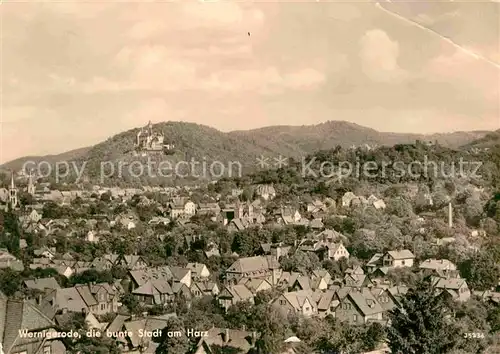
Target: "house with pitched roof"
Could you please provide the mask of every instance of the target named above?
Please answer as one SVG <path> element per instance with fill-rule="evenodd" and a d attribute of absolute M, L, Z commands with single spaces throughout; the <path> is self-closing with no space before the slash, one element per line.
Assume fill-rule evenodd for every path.
<path fill-rule="evenodd" d="M 210 276 L 210 272 L 206 265 L 201 263 L 188 263 L 187 267 L 186 268 L 191 270 L 191 274 L 193 279 L 201 280 L 204 279 L 208 279 Z"/>
<path fill-rule="evenodd" d="M 365 274 L 346 274 L 343 280 L 343 284 L 346 286 L 351 287 L 359 287 L 357 288 L 373 286 L 373 284 L 370 278 Z"/>
<path fill-rule="evenodd" d="M 380 253 L 377 253 L 367 262 L 366 267 L 369 273 L 372 273 L 379 268 L 385 268 L 389 270 L 392 269 L 404 267 L 413 267 L 415 258 L 414 254 L 409 250 L 406 249 L 398 251 L 389 251 L 384 254 Z"/>
<path fill-rule="evenodd" d="M 150 279 L 132 291 L 133 296 L 142 304 L 146 306 L 163 305 L 174 301 L 175 295 L 173 290 L 169 283 L 163 280 L 155 279 Z"/>
<path fill-rule="evenodd" d="M 330 315 L 333 316 L 335 315 L 335 311 L 337 307 L 340 302 L 336 296 L 336 290 L 327 290 L 322 294 L 318 304 L 318 316 L 322 318 Z"/>
<path fill-rule="evenodd" d="M 106 254 L 105 256 L 99 257 L 94 258 L 94 259 L 91 264 L 91 268 L 94 268 L 99 271 L 111 270 L 115 264 L 119 256 L 115 254 Z"/>
<path fill-rule="evenodd" d="M 37 334 L 50 332 L 55 334 L 56 330 L 56 324 L 48 317 L 34 304 L 26 300 L 17 300 L 9 299 L 0 292 L 0 343 L 2 343 L 2 349 L 4 354 L 37 354 L 41 353 L 66 354 L 66 348 L 61 338 L 47 336 L 46 338 L 35 336 L 32 338 L 20 335 L 23 330 Z"/>
<path fill-rule="evenodd" d="M 402 286 L 396 286 L 389 288 L 369 288 L 375 298 L 384 310 L 383 317 L 386 318 L 387 313 L 392 310 L 396 307 L 401 307 L 401 298 L 405 295 L 409 288 Z"/>
<path fill-rule="evenodd" d="M 120 297 L 120 293 L 114 286 L 107 283 L 99 283 L 87 285 L 88 289 L 97 302 L 97 310 L 92 312 L 97 315 L 101 315 L 109 313 L 116 313 L 121 305 L 119 301 Z"/>
<path fill-rule="evenodd" d="M 341 241 L 336 243 L 331 242 L 327 241 L 319 240 L 303 239 L 298 247 L 301 251 L 306 252 L 313 252 L 317 254 L 320 259 L 328 259 L 337 261 L 343 258 L 348 259 L 350 255 L 347 249 L 346 249 Z"/>
<path fill-rule="evenodd" d="M 60 289 L 60 285 L 58 283 L 55 278 L 51 277 L 47 278 L 43 278 L 24 280 L 23 283 L 23 287 L 26 289 L 33 290 L 44 291 L 47 289 L 51 290 Z"/>
<path fill-rule="evenodd" d="M 457 266 L 452 262 L 446 259 L 427 259 L 419 264 L 419 269 L 423 275 L 432 275 L 445 277 L 450 276 L 458 276 Z"/>
<path fill-rule="evenodd" d="M 191 287 L 192 279 L 192 271 L 190 268 L 174 267 L 170 267 L 170 270 L 172 274 L 172 279 L 174 283 L 179 283 L 184 284 L 189 288 Z"/>
<path fill-rule="evenodd" d="M 340 302 L 335 311 L 335 317 L 341 321 L 345 321 L 351 324 L 365 324 L 371 321 L 383 321 L 384 308 L 380 305 L 373 294 L 366 288 L 360 290 L 352 289 Z"/>
<path fill-rule="evenodd" d="M 43 298 L 40 301 L 40 306 L 43 312 L 52 318 L 59 312 L 67 312 L 92 313 L 98 315 L 117 312 L 119 305 L 119 294 L 114 287 L 106 283 L 101 283 L 97 284 L 92 284 L 78 285 L 68 288 L 61 288 L 47 291 Z"/>
<path fill-rule="evenodd" d="M 226 311 L 232 306 L 238 303 L 238 302 L 247 301 L 253 304 L 254 302 L 254 295 L 251 290 L 246 287 L 246 286 L 242 284 L 232 285 L 223 287 L 222 291 L 218 294 L 217 300 L 220 306 Z"/>
<path fill-rule="evenodd" d="M 121 255 L 123 256 L 118 256 L 116 260 L 114 265 L 122 267 L 130 270 L 143 269 L 147 267 L 148 266 L 148 262 L 141 256 L 137 255 Z"/>
<path fill-rule="evenodd" d="M 274 285 L 277 283 L 281 276 L 282 271 L 278 262 L 277 259 L 271 256 L 257 256 L 253 257 L 245 257 L 237 260 L 225 271 L 226 281 L 229 284 L 237 284 L 243 278 L 264 278 Z"/>
<path fill-rule="evenodd" d="M 261 291 L 269 290 L 272 289 L 272 285 L 265 279 L 261 278 L 242 278 L 238 284 L 242 284 L 246 286 L 249 290 L 251 290 L 254 295 Z"/>
<path fill-rule="evenodd" d="M 242 231 L 250 227 L 252 224 L 248 219 L 242 218 L 234 218 L 227 224 L 228 232 L 231 232 Z"/>
<path fill-rule="evenodd" d="M 464 278 L 450 278 L 434 277 L 432 280 L 432 284 L 433 284 L 438 294 L 449 297 L 455 301 L 462 302 L 468 301 L 471 296 L 471 292 Z"/>
<path fill-rule="evenodd" d="M 297 272 L 282 272 L 281 276 L 276 285 L 281 289 L 289 290 L 296 282 L 296 280 L 300 277 L 305 276 L 301 273 Z"/>
<path fill-rule="evenodd" d="M 48 247 L 44 246 L 40 248 L 35 250 L 34 251 L 34 255 L 38 257 L 42 257 L 50 259 L 54 259 L 57 253 L 55 247 Z"/>
<path fill-rule="evenodd" d="M 221 209 L 218 203 L 199 203 L 196 209 L 196 213 L 202 215 L 209 215 L 216 216 L 220 213 Z"/>
<path fill-rule="evenodd" d="M 190 201 L 185 198 L 174 198 L 168 205 L 169 214 L 171 218 L 177 218 L 183 216 L 187 216 L 189 217 L 195 215 L 196 211 L 196 204 Z"/>
<path fill-rule="evenodd" d="M 313 201 L 306 204 L 305 208 L 308 213 L 316 213 L 323 212 L 327 210 L 327 206 L 320 200 L 317 199 Z"/>
<path fill-rule="evenodd" d="M 289 292 L 284 293 L 271 303 L 278 308 L 281 312 L 285 314 L 292 313 L 297 313 L 307 317 L 313 316 L 318 314 L 317 300 L 319 300 L 318 294 L 314 294 L 314 291 L 310 290 L 304 290 Z"/>
<path fill-rule="evenodd" d="M 217 296 L 220 292 L 219 288 L 215 282 L 202 281 L 200 282 L 193 282 L 193 283 L 190 290 L 192 295 L 197 298 L 200 298 L 204 296 Z"/>

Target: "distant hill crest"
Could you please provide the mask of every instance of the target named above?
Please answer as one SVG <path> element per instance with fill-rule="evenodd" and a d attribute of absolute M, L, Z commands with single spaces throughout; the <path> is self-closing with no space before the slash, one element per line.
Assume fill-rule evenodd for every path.
<path fill-rule="evenodd" d="M 443 146 L 454 148 L 476 144 L 484 139 L 489 141 L 499 139 L 500 131 L 493 132 L 481 131 L 444 133 L 424 135 L 420 134 L 380 132 L 354 123 L 332 120 L 316 125 L 290 126 L 272 126 L 243 131 L 223 132 L 211 127 L 194 123 L 169 121 L 153 124 L 155 130 L 159 131 L 176 146 L 176 154 L 170 158 L 178 160 L 194 157 L 199 158 L 248 162 L 253 164 L 257 155 L 274 156 L 280 155 L 292 157 L 304 156 L 319 150 L 330 149 L 340 145 L 344 147 L 359 146 L 366 144 L 379 146 L 412 143 L 418 140 L 439 142 Z M 3 164 L 0 168 L 11 170 L 20 170 L 26 161 L 47 161 L 52 164 L 58 161 L 86 160 L 91 164 L 106 160 L 129 159 L 141 127 L 138 127 L 115 135 L 96 145 L 73 150 L 55 155 L 23 157 Z"/>

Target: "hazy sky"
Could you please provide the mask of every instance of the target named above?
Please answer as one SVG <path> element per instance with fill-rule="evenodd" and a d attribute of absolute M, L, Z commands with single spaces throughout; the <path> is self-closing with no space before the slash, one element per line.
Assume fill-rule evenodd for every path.
<path fill-rule="evenodd" d="M 281 124 L 312 124 L 330 120 L 346 120 L 383 131 L 412 132 L 430 132 L 500 128 L 499 103 L 500 69 L 487 61 L 500 62 L 500 4 L 493 2 L 383 2 L 384 8 L 419 23 L 420 27 L 378 8 L 374 2 L 265 2 L 253 3 L 181 1 L 177 3 L 148 2 L 124 3 L 50 3 L 4 2 L 0 7 L 2 18 L 2 109 L 0 163 L 23 155 L 56 153 L 96 143 L 116 133 L 154 121 L 181 120 L 209 125 L 225 131 Z M 467 54 L 439 36 L 447 37 L 478 55 Z"/>

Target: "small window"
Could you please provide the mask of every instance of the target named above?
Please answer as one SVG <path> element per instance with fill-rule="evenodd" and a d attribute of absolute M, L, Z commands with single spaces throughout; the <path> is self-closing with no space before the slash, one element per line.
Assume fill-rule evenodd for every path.
<path fill-rule="evenodd" d="M 103 311 L 106 309 L 106 304 L 100 304 L 100 310 Z"/>
<path fill-rule="evenodd" d="M 402 265 L 405 265 L 405 260 L 402 260 Z"/>
<path fill-rule="evenodd" d="M 51 354 L 51 346 L 44 346 L 43 349 L 43 354 Z"/>
<path fill-rule="evenodd" d="M 353 317 L 353 321 L 356 322 L 357 322 L 358 319 L 356 314 L 354 314 Z"/>

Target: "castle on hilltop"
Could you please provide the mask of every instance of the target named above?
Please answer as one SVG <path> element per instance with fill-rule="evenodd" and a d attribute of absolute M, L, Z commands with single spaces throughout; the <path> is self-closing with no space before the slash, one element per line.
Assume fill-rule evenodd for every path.
<path fill-rule="evenodd" d="M 141 151 L 163 152 L 168 152 L 174 149 L 174 144 L 165 144 L 165 137 L 163 133 L 154 130 L 151 121 L 149 121 L 148 126 L 144 127 L 137 133 L 136 140 L 136 148 Z"/>

